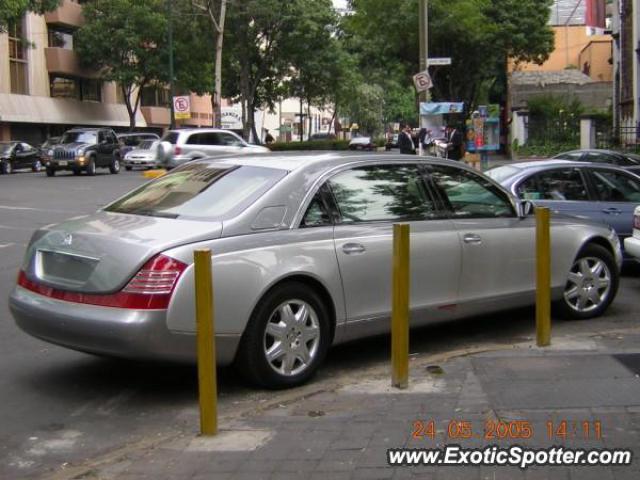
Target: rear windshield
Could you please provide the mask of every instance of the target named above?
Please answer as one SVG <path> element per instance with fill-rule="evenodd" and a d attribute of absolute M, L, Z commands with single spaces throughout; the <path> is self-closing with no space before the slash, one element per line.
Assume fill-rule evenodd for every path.
<path fill-rule="evenodd" d="M 499 183 L 511 177 L 520 171 L 516 167 L 506 166 L 500 167 L 494 168 L 484 172 L 484 173 L 495 181 Z"/>
<path fill-rule="evenodd" d="M 161 141 L 169 142 L 169 143 L 174 145 L 178 142 L 177 141 L 179 135 L 178 132 L 168 132 L 162 137 Z"/>
<path fill-rule="evenodd" d="M 146 184 L 105 208 L 104 211 L 172 218 L 195 219 L 209 219 L 220 218 L 234 211 L 243 211 L 288 173 L 283 170 L 260 167 L 204 163 L 189 163 L 154 181 Z"/>

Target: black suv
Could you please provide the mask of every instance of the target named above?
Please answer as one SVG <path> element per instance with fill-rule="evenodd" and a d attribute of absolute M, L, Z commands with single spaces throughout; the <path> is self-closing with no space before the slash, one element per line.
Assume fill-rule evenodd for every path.
<path fill-rule="evenodd" d="M 74 175 L 79 175 L 82 170 L 86 171 L 87 175 L 94 176 L 98 167 L 108 168 L 113 175 L 120 172 L 120 157 L 119 144 L 115 132 L 108 128 L 74 128 L 64 133 L 59 144 L 47 151 L 45 156 L 47 176 L 54 176 L 56 171 L 61 170 L 73 171 Z"/>

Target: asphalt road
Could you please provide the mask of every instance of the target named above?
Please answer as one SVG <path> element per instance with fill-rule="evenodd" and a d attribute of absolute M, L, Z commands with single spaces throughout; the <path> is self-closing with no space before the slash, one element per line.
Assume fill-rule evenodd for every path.
<path fill-rule="evenodd" d="M 123 172 L 118 175 L 100 174 L 94 177 L 61 174 L 49 179 L 44 174 L 22 173 L 0 177 L 0 292 L 0 388 L 0 478 L 7 479 L 45 476 L 68 465 L 79 463 L 114 449 L 120 445 L 181 428 L 190 428 L 197 405 L 196 372 L 194 368 L 163 364 L 145 364 L 105 359 L 71 351 L 41 342 L 21 332 L 15 325 L 7 308 L 7 296 L 13 286 L 27 242 L 35 228 L 75 216 L 89 213 L 144 182 L 140 172 Z M 412 351 L 421 355 L 444 354 L 465 349 L 489 349 L 532 340 L 534 316 L 531 308 L 500 315 L 430 326 L 412 333 Z M 594 334 L 637 328 L 638 294 L 640 290 L 640 268 L 629 268 L 625 273 L 618 298 L 605 317 L 587 322 L 554 322 L 553 335 Z M 337 377 L 358 376 L 369 367 L 382 364 L 389 358 L 388 337 L 379 337 L 338 347 L 331 351 L 327 363 L 313 382 L 325 385 Z M 265 402 L 276 401 L 286 394 L 248 389 L 231 369 L 219 372 L 220 411 L 225 413 L 256 408 Z"/>

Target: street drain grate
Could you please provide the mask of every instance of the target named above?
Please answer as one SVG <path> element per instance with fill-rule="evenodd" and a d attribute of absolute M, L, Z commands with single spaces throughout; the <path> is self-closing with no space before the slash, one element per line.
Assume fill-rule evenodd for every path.
<path fill-rule="evenodd" d="M 640 354 L 617 354 L 612 356 L 628 369 L 637 375 L 640 375 Z"/>

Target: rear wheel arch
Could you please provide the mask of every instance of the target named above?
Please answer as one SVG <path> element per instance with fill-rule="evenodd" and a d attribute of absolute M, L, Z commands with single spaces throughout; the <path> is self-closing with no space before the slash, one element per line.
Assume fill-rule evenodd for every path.
<path fill-rule="evenodd" d="M 334 300 L 326 286 L 319 280 L 311 275 L 305 274 L 292 274 L 287 276 L 279 278 L 269 285 L 257 298 L 250 311 L 252 314 L 263 299 L 271 292 L 283 284 L 291 282 L 303 284 L 319 295 L 328 311 L 330 318 L 330 344 L 333 343 L 337 322 L 337 312 Z"/>

